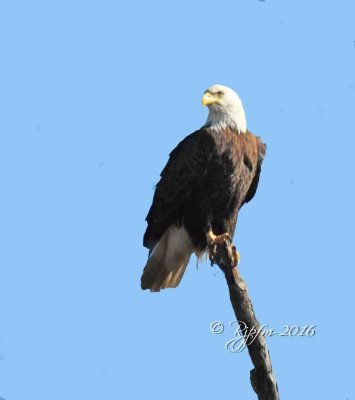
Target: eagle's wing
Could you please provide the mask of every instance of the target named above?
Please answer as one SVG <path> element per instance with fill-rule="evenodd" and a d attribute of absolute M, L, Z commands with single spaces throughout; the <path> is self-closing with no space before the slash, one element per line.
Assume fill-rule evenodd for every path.
<path fill-rule="evenodd" d="M 261 166 L 265 155 L 266 149 L 266 145 L 263 143 L 261 141 L 257 136 L 258 154 L 258 159 L 255 174 L 252 181 L 247 193 L 245 199 L 243 203 L 247 203 L 252 200 L 256 193 L 259 181 L 261 169 Z"/>
<path fill-rule="evenodd" d="M 161 174 L 161 178 L 156 187 L 153 202 L 146 218 L 148 224 L 143 241 L 144 246 L 152 250 L 167 229 L 181 216 L 185 202 L 189 197 L 197 181 L 203 174 L 207 164 L 208 158 L 211 153 L 212 140 L 205 130 L 201 129 L 191 134 L 181 141 L 171 153 L 168 161 Z"/>

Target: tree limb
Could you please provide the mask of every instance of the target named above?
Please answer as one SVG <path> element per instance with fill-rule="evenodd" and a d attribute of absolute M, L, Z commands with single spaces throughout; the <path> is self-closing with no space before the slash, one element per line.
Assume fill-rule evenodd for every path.
<path fill-rule="evenodd" d="M 212 264 L 217 264 L 224 273 L 228 285 L 231 303 L 245 341 L 252 362 L 254 367 L 250 372 L 250 377 L 252 386 L 257 395 L 259 400 L 279 400 L 278 386 L 275 377 L 273 373 L 271 361 L 265 338 L 262 334 L 253 334 L 253 332 L 259 332 L 260 325 L 255 315 L 245 282 L 241 277 L 237 269 L 237 265 L 239 260 L 239 255 L 229 238 L 223 238 L 223 240 L 216 242 L 210 249 L 210 259 Z"/>

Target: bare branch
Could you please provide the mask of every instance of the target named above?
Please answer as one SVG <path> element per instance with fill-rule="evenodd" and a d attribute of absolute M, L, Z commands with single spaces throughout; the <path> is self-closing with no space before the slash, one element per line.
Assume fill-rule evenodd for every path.
<path fill-rule="evenodd" d="M 250 377 L 252 386 L 257 395 L 259 400 L 279 400 L 278 386 L 273 371 L 269 353 L 264 335 L 258 334 L 253 337 L 253 332 L 258 332 L 260 328 L 260 324 L 256 318 L 246 285 L 244 281 L 241 277 L 237 269 L 237 265 L 239 260 L 239 255 L 236 251 L 235 247 L 229 239 L 225 238 L 210 249 L 210 259 L 212 264 L 217 264 L 224 273 L 228 285 L 231 303 L 247 346 L 250 357 L 254 367 L 250 372 Z"/>

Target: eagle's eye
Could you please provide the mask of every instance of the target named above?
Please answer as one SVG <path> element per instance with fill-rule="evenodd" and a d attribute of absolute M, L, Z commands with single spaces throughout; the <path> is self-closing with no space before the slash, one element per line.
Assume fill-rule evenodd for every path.
<path fill-rule="evenodd" d="M 222 92 L 224 91 L 218 91 L 217 94 L 218 97 L 222 97 L 224 93 Z"/>

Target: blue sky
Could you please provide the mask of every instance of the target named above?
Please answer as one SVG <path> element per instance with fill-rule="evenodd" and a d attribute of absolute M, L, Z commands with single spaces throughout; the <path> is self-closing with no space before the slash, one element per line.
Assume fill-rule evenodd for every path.
<path fill-rule="evenodd" d="M 329 2 L 233 1 L 158 2 L 64 1 L 3 2 L 0 7 L 1 84 L 0 153 L 1 196 L 0 221 L 0 397 L 6 400 L 108 399 L 148 397 L 158 399 L 198 398 L 211 399 L 228 397 L 255 399 L 249 380 L 250 361 L 247 352 L 231 354 L 223 346 L 233 333 L 227 322 L 234 319 L 223 275 L 206 263 L 198 265 L 193 258 L 179 289 L 153 294 L 140 290 L 140 277 L 147 255 L 142 245 L 146 214 L 152 200 L 153 188 L 172 148 L 185 136 L 202 125 L 207 111 L 201 107 L 202 92 L 213 83 L 222 83 L 237 89 L 245 106 L 249 130 L 261 136 L 268 146 L 258 194 L 240 213 L 235 241 L 242 257 L 240 271 L 248 285 L 259 321 L 278 331 L 285 325 L 317 325 L 315 337 L 274 337 L 267 339 L 282 398 L 290 400 L 304 398 L 351 399 L 355 396 L 352 380 L 354 349 L 346 343 L 353 333 L 354 229 L 354 169 L 355 51 L 354 4 L 350 1 Z M 218 320 L 227 325 L 223 335 L 210 334 L 210 322 Z"/>

